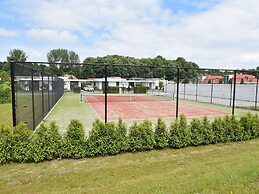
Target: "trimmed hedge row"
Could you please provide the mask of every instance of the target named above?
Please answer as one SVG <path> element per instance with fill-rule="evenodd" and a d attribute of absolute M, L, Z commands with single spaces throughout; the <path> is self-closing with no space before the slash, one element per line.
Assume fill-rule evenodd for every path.
<path fill-rule="evenodd" d="M 34 133 L 29 130 L 26 125 L 21 124 L 12 129 L 2 126 L 0 128 L 0 163 L 15 162 L 39 162 L 44 160 L 48 160 L 62 158 L 80 158 L 97 156 L 114 155 L 124 152 L 135 152 L 156 149 L 161 149 L 166 147 L 179 148 L 190 146 L 194 146 L 246 140 L 259 137 L 259 117 L 256 115 L 248 114 L 238 119 L 232 116 L 226 116 L 222 118 L 216 118 L 211 123 L 206 116 L 202 119 L 194 119 L 188 124 L 186 118 L 182 114 L 178 120 L 172 121 L 171 126 L 167 128 L 165 123 L 162 119 L 158 119 L 154 129 L 151 122 L 146 120 L 138 123 L 136 122 L 127 130 L 126 124 L 120 119 L 117 123 L 111 122 L 106 124 L 100 120 L 96 120 L 93 124 L 92 129 L 87 138 L 84 132 L 82 124 L 76 120 L 72 120 L 67 129 L 65 134 L 61 135 L 57 125 L 53 121 L 49 126 L 41 125 Z"/>
<path fill-rule="evenodd" d="M 148 88 L 144 86 L 139 85 L 141 86 L 137 86 L 133 88 L 133 92 L 137 94 L 138 93 L 139 94 L 143 94 L 147 93 L 147 90 Z"/>
<path fill-rule="evenodd" d="M 108 86 L 107 89 L 107 93 L 112 94 L 118 94 L 119 92 L 119 87 Z M 103 88 L 103 93 L 105 93 L 104 89 Z"/>

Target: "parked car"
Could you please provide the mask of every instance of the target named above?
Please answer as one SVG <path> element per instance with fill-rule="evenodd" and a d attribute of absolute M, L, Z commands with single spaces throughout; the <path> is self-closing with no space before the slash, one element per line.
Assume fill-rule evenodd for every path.
<path fill-rule="evenodd" d="M 94 90 L 94 88 L 92 86 L 88 85 L 83 88 L 85 92 L 86 91 L 93 92 Z"/>

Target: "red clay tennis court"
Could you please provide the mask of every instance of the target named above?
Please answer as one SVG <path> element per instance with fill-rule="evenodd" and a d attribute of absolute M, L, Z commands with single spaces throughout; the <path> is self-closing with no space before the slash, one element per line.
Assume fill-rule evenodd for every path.
<path fill-rule="evenodd" d="M 176 114 L 176 106 L 175 101 L 171 100 L 166 100 L 162 98 L 158 98 L 153 96 L 131 96 L 127 95 L 119 96 L 115 96 L 109 95 L 107 99 L 108 105 L 108 120 L 115 120 L 119 118 L 128 120 L 149 119 L 155 119 L 159 117 L 164 118 L 175 118 Z M 224 115 L 227 113 L 223 112 L 204 108 L 200 108 L 188 105 L 180 104 L 179 109 L 180 114 L 184 114 L 186 116 L 205 116 L 203 115 L 212 116 Z M 85 100 L 90 104 L 102 120 L 105 117 L 104 112 L 105 103 L 104 100 L 104 95 L 88 95 L 84 96 Z"/>

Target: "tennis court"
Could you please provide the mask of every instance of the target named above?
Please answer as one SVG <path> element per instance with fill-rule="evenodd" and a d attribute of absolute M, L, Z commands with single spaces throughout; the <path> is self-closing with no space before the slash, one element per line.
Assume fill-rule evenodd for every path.
<path fill-rule="evenodd" d="M 107 99 L 108 107 L 108 120 L 115 120 L 119 118 L 128 120 L 132 120 L 155 119 L 159 117 L 164 118 L 175 118 L 176 114 L 176 103 L 171 98 L 163 96 L 136 95 L 108 95 Z M 207 108 L 202 108 L 184 104 L 180 104 L 179 108 L 180 114 L 190 117 L 201 116 L 207 115 L 208 116 L 216 116 L 228 114 L 225 112 L 211 109 Z M 105 118 L 105 95 L 96 95 L 83 95 L 85 102 L 89 103 L 102 120 Z"/>

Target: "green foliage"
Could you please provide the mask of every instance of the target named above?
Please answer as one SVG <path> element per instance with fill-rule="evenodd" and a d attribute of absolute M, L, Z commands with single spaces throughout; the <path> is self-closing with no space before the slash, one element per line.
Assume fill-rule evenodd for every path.
<path fill-rule="evenodd" d="M 170 130 L 169 145 L 174 148 L 179 148 L 184 147 L 188 145 L 189 145 L 191 136 L 190 130 L 188 124 L 187 126 L 187 121 L 185 116 L 184 115 L 180 115 L 180 120 L 176 119 L 175 121 L 171 123 Z"/>
<path fill-rule="evenodd" d="M 72 89 L 73 93 L 80 93 L 81 89 L 80 87 L 75 87 Z"/>
<path fill-rule="evenodd" d="M 168 140 L 169 136 L 166 126 L 165 122 L 160 118 L 158 118 L 157 123 L 155 129 L 155 147 L 158 148 L 163 148 L 168 146 Z"/>
<path fill-rule="evenodd" d="M 159 81 L 159 88 L 161 91 L 164 87 L 163 81 Z"/>
<path fill-rule="evenodd" d="M 26 61 L 28 57 L 24 51 L 20 49 L 12 49 L 14 50 L 10 50 L 9 55 L 8 57 L 7 55 L 7 60 L 9 63 L 11 59 L 18 62 L 24 62 Z"/>
<path fill-rule="evenodd" d="M 10 82 L 5 82 L 1 84 L 0 82 L 0 104 L 9 103 L 11 102 L 11 87 Z"/>
<path fill-rule="evenodd" d="M 117 126 L 114 122 L 111 122 L 106 124 L 100 120 L 96 120 L 93 124 L 93 127 L 90 133 L 89 137 L 87 141 L 87 155 L 91 156 L 108 155 L 112 155 L 120 153 L 122 151 L 126 150 L 126 126 L 120 119 Z"/>
<path fill-rule="evenodd" d="M 119 92 L 119 87 L 115 87 L 109 86 L 107 88 L 107 93 L 114 94 L 118 94 Z M 103 88 L 103 94 L 105 92 Z"/>
<path fill-rule="evenodd" d="M 208 121 L 208 117 L 205 116 L 202 121 L 202 129 L 203 139 L 203 143 L 201 144 L 207 145 L 213 143 L 213 141 L 215 137 L 212 127 L 212 126 L 209 120 Z"/>
<path fill-rule="evenodd" d="M 25 124 L 22 123 L 17 126 L 13 128 L 12 145 L 12 149 L 13 151 L 12 156 L 12 160 L 16 162 L 25 162 L 30 160 L 30 145 L 32 133 Z"/>
<path fill-rule="evenodd" d="M 136 123 L 136 122 L 130 127 L 128 145 L 128 150 L 133 152 L 140 151 L 148 150 L 153 149 L 153 148 L 155 145 L 154 133 L 153 131 L 152 124 L 150 121 L 146 120 L 140 123 Z"/>
<path fill-rule="evenodd" d="M 5 71 L 1 71 L 0 69 L 0 84 L 4 82 L 11 80 L 10 79 L 9 73 Z"/>
<path fill-rule="evenodd" d="M 240 84 L 244 84 L 244 79 L 242 78 L 240 82 Z"/>
<path fill-rule="evenodd" d="M 213 143 L 217 143 L 224 142 L 225 140 L 224 136 L 225 130 L 224 132 L 223 122 L 221 118 L 219 116 L 217 119 L 216 117 L 212 123 L 212 129 L 214 133 Z"/>
<path fill-rule="evenodd" d="M 49 160 L 53 159 L 58 158 L 60 154 L 61 143 L 62 141 L 60 133 L 59 135 L 58 126 L 54 123 L 56 122 L 52 122 L 49 127 L 43 124 L 38 128 L 36 130 L 32 137 L 31 146 L 30 144 L 31 150 L 31 159 L 35 162 L 37 162 L 45 160 Z"/>
<path fill-rule="evenodd" d="M 11 129 L 2 125 L 2 127 L 0 124 L 0 163 L 5 163 L 11 161 L 12 157 L 12 133 Z"/>
<path fill-rule="evenodd" d="M 198 119 L 194 118 L 191 122 L 190 126 L 191 136 L 191 140 L 190 144 L 195 146 L 200 145 L 202 144 L 204 140 L 203 133 L 203 129 L 202 122 Z"/>
<path fill-rule="evenodd" d="M 259 120 L 258 115 L 253 115 L 249 113 L 240 118 L 240 122 L 243 128 L 243 140 L 247 140 L 258 137 L 259 135 Z"/>
<path fill-rule="evenodd" d="M 61 156 L 67 158 L 83 158 L 86 154 L 86 147 L 85 132 L 84 132 L 82 124 L 77 120 L 72 120 L 69 125 L 63 139 L 62 151 Z"/>
<path fill-rule="evenodd" d="M 140 85 L 133 88 L 134 93 L 147 93 L 147 87 L 143 86 L 144 85 Z"/>

